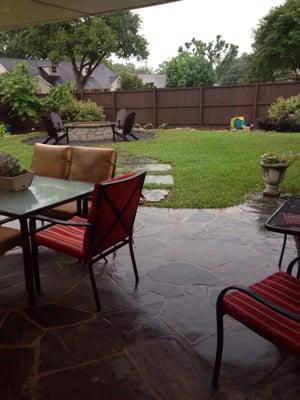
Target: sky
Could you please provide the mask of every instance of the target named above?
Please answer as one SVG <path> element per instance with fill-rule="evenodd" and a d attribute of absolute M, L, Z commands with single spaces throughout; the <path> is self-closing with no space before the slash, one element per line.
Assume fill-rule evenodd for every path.
<path fill-rule="evenodd" d="M 168 59 L 177 55 L 178 47 L 189 41 L 194 37 L 206 42 L 215 39 L 216 35 L 220 34 L 227 42 L 235 44 L 239 46 L 239 53 L 250 52 L 253 39 L 253 29 L 255 29 L 260 19 L 266 15 L 270 9 L 284 3 L 284 0 L 182 0 L 177 2 L 157 6 L 149 7 L 134 11 L 139 14 L 143 21 L 140 33 L 141 33 L 148 39 L 150 55 L 146 64 L 150 67 L 157 68 L 159 64 Z"/>

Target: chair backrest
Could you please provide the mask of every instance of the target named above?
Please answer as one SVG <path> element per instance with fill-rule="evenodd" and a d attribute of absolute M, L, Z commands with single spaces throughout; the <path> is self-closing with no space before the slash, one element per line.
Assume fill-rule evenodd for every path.
<path fill-rule="evenodd" d="M 123 134 L 125 135 L 131 133 L 132 130 L 134 125 L 136 113 L 134 112 L 132 112 L 126 116 L 125 121 L 123 127 Z"/>
<path fill-rule="evenodd" d="M 89 222 L 94 224 L 94 227 L 86 230 L 84 241 L 84 252 L 87 259 L 109 249 L 132 236 L 133 226 L 145 178 L 146 172 L 134 173 L 96 184 L 94 189 L 92 203 L 91 211 L 88 218 Z"/>
<path fill-rule="evenodd" d="M 64 125 L 62 120 L 59 114 L 55 112 L 51 112 L 50 115 L 50 120 L 51 120 L 53 125 L 57 132 L 63 131 L 64 129 Z"/>
<path fill-rule="evenodd" d="M 16 229 L 8 227 L 2 227 L 0 222 L 0 256 L 5 254 L 8 251 L 12 249 L 17 246 L 21 246 L 21 238 L 20 231 Z"/>
<path fill-rule="evenodd" d="M 53 124 L 52 120 L 51 119 L 49 114 L 47 115 L 43 114 L 45 115 L 42 115 L 42 121 L 45 128 L 47 132 L 49 138 L 54 139 L 58 139 L 57 130 Z"/>
<path fill-rule="evenodd" d="M 67 179 L 69 174 L 70 165 L 71 159 L 71 146 L 53 145 L 41 144 L 37 143 L 34 147 L 34 150 L 31 169 L 38 175 L 56 178 Z"/>
<path fill-rule="evenodd" d="M 72 157 L 68 179 L 94 183 L 108 179 L 113 178 L 116 164 L 117 153 L 116 149 L 106 148 L 88 147 L 72 146 Z"/>
<path fill-rule="evenodd" d="M 117 123 L 116 127 L 120 129 L 124 129 L 123 128 L 127 113 L 126 109 L 121 109 L 117 112 L 116 119 L 116 123 Z"/>

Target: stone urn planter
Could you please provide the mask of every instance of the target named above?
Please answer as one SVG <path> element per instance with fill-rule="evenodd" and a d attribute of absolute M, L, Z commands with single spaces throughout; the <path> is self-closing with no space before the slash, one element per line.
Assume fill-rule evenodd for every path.
<path fill-rule="evenodd" d="M 261 161 L 261 165 L 263 170 L 263 177 L 266 187 L 263 192 L 263 196 L 274 197 L 278 197 L 281 192 L 279 186 L 283 179 L 285 175 L 286 170 L 289 166 L 291 162 L 285 161 L 287 162 L 281 162 L 272 164 Z"/>

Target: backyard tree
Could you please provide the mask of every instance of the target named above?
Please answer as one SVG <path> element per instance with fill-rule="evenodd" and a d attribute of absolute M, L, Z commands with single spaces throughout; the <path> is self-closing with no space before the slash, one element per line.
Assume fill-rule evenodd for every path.
<path fill-rule="evenodd" d="M 255 33 L 253 48 L 254 51 L 251 63 L 251 72 L 252 80 L 274 80 L 278 77 L 286 77 L 289 71 L 293 75 L 294 79 L 299 80 L 300 52 L 300 0 L 287 0 L 284 4 L 271 10 L 261 21 Z"/>
<path fill-rule="evenodd" d="M 141 21 L 139 16 L 129 11 L 123 11 L 101 16 L 86 17 L 71 21 L 45 25 L 28 28 L 14 33 L 3 33 L 0 37 L 0 53 L 12 56 L 21 56 L 34 57 L 42 59 L 49 59 L 54 62 L 70 59 L 75 76 L 77 90 L 81 95 L 87 81 L 97 66 L 104 60 L 112 54 L 114 54 L 121 58 L 127 58 L 134 56 L 142 58 L 146 58 L 148 54 L 147 47 L 147 42 L 145 38 L 139 34 L 139 30 Z M 17 36 L 20 40 L 15 40 Z"/>
<path fill-rule="evenodd" d="M 121 78 L 121 89 L 125 90 L 129 90 L 143 88 L 144 86 L 143 82 L 137 75 L 130 73 L 124 72 L 120 74 Z"/>
<path fill-rule="evenodd" d="M 169 60 L 164 62 L 160 67 L 159 72 L 167 74 L 167 85 L 170 87 L 188 87 L 212 85 L 215 82 L 216 78 L 214 71 L 211 65 L 204 57 L 197 55 L 193 55 L 186 52 L 181 52 L 181 53 Z"/>
<path fill-rule="evenodd" d="M 227 72 L 237 55 L 238 51 L 238 46 L 228 43 L 223 39 L 222 39 L 221 35 L 217 35 L 215 41 L 211 41 L 207 43 L 197 39 L 193 38 L 190 42 L 186 42 L 183 47 L 178 48 L 180 53 L 185 52 L 202 57 L 209 61 L 213 68 L 216 74 L 217 83 L 221 83 L 222 79 Z"/>
<path fill-rule="evenodd" d="M 220 79 L 219 82 L 221 85 L 225 85 L 242 84 L 251 82 L 249 75 L 249 66 L 251 55 L 247 54 L 248 53 L 244 53 L 239 57 L 233 59 L 227 70 Z"/>

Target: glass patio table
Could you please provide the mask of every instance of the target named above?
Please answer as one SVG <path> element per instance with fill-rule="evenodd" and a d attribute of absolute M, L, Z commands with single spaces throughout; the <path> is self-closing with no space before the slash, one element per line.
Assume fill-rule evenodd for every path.
<path fill-rule="evenodd" d="M 279 268 L 281 268 L 282 261 L 286 244 L 287 235 L 292 235 L 294 236 L 297 252 L 297 257 L 300 257 L 300 196 L 293 196 L 287 200 L 284 204 L 277 209 L 274 213 L 267 221 L 265 225 L 267 230 L 284 234 L 284 239 L 280 257 L 279 262 Z M 300 277 L 300 265 L 299 263 L 298 274 L 299 279 Z"/>
<path fill-rule="evenodd" d="M 28 293 L 30 306 L 35 304 L 35 290 L 30 237 L 28 222 L 28 218 L 33 215 L 38 214 L 50 208 L 67 203 L 74 200 L 81 200 L 86 196 L 91 194 L 93 190 L 94 184 L 90 183 L 53 178 L 39 176 L 35 176 L 30 187 L 28 189 L 16 192 L 0 191 L 0 215 L 11 217 L 19 220 L 23 253 L 24 270 L 26 286 Z"/>

